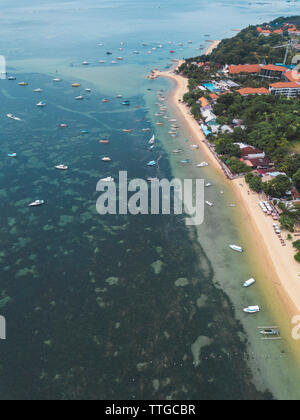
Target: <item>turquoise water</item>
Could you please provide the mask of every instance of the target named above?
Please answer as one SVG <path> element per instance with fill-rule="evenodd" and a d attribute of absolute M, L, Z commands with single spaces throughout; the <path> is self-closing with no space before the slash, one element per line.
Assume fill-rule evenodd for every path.
<path fill-rule="evenodd" d="M 184 146 L 184 157 L 197 163 L 204 159 L 190 150 L 185 140 L 190 135 L 182 129 L 178 138 L 171 140 L 167 133 L 169 127 L 157 128 L 155 116 L 158 89 L 171 90 L 171 83 L 163 80 L 154 83 L 144 79 L 151 68 L 170 66 L 170 59 L 197 55 L 206 45 L 206 40 L 232 36 L 232 29 L 282 14 L 292 14 L 294 6 L 279 2 L 271 14 L 267 7 L 226 1 L 209 4 L 203 1 L 158 3 L 150 1 L 117 1 L 55 2 L 30 0 L 24 7 L 24 2 L 2 2 L 0 19 L 2 39 L 2 55 L 6 55 L 8 72 L 17 76 L 17 81 L 0 80 L 1 159 L 0 184 L 1 244 L 0 311 L 7 319 L 8 340 L 0 343 L 0 399 L 192 399 L 258 399 L 296 395 L 281 345 L 267 350 L 248 333 L 257 326 L 240 318 L 240 309 L 249 303 L 237 285 L 252 274 L 246 259 L 240 259 L 228 251 L 228 243 L 240 241 L 239 233 L 229 209 L 230 193 L 211 169 L 195 173 L 192 167 L 183 167 L 171 153 L 175 146 Z M 130 178 L 155 176 L 155 169 L 147 168 L 147 162 L 160 157 L 159 177 L 205 177 L 217 185 L 206 197 L 218 205 L 206 217 L 204 226 L 187 231 L 182 216 L 99 216 L 96 212 L 96 184 L 100 178 L 118 175 L 119 170 L 127 170 Z M 155 132 L 159 140 L 155 152 L 149 152 L 147 143 L 152 133 L 143 133 L 145 127 Z M 46 199 L 46 206 L 30 210 L 26 204 L 37 199 Z M 278 386 L 273 384 L 271 369 L 275 363 L 280 380 Z M 131 102 L 131 107 L 123 107 L 116 94 L 123 94 Z M 68 165 L 70 170 L 61 174 L 53 168 L 60 163 Z M 23 121 L 13 121 L 6 118 L 7 112 L 18 116 Z M 41 100 L 47 101 L 47 107 L 39 110 L 35 105 Z M 110 164 L 104 164 L 100 158 L 108 155 L 113 158 Z M 100 138 L 110 138 L 110 145 L 99 145 Z M 70 86 L 78 81 L 83 85 L 76 90 Z M 74 100 L 80 93 L 86 97 L 84 101 Z M 125 60 L 111 64 L 120 54 Z M 20 81 L 29 82 L 27 87 L 17 86 Z M 35 88 L 43 88 L 43 94 L 33 93 Z M 59 128 L 59 123 L 68 123 L 68 129 Z M 17 153 L 17 159 L 8 158 L 8 153 Z M 134 130 L 131 134 L 123 134 L 123 128 Z M 61 77 L 61 83 L 52 82 L 53 77 Z M 83 60 L 89 60 L 90 66 L 82 66 Z M 92 94 L 85 93 L 84 88 L 92 88 Z M 258 304 L 261 298 L 251 291 Z M 124 50 L 119 52 L 120 42 L 124 42 Z M 176 115 L 176 110 L 169 108 L 170 115 Z M 108 98 L 110 103 L 101 103 L 102 98 Z M 259 347 L 256 357 L 250 352 Z M 258 320 L 267 321 L 268 313 Z M 218 193 L 224 187 L 225 198 Z"/>

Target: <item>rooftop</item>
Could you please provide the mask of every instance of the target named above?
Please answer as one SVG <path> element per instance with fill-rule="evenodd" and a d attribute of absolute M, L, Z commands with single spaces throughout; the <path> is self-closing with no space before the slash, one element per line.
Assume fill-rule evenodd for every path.
<path fill-rule="evenodd" d="M 252 65 L 235 65 L 229 66 L 229 73 L 231 74 L 250 73 L 259 73 L 261 69 L 261 67 L 259 64 L 256 64 Z"/>
<path fill-rule="evenodd" d="M 292 82 L 296 82 L 300 83 L 300 75 L 297 71 L 293 70 L 289 70 L 291 71 L 287 71 L 284 75 L 288 80 Z"/>
<path fill-rule="evenodd" d="M 293 89 L 297 88 L 300 89 L 300 81 L 299 83 L 293 82 L 280 82 L 269 85 L 271 88 L 280 89 L 289 88 Z"/>
<path fill-rule="evenodd" d="M 286 72 L 287 70 L 287 68 L 286 67 L 274 65 L 270 64 L 271 65 L 267 65 L 262 68 L 262 70 L 275 71 L 282 72 Z"/>
<path fill-rule="evenodd" d="M 269 94 L 270 92 L 265 88 L 243 88 L 236 91 L 241 94 L 243 96 L 255 94 L 261 95 L 264 94 Z"/>

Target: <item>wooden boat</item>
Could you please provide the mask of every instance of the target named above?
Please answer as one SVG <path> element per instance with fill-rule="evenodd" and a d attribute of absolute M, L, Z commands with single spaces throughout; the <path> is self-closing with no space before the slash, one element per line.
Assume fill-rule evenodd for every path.
<path fill-rule="evenodd" d="M 111 142 L 109 140 L 103 139 L 102 140 L 101 139 L 99 143 L 102 144 L 108 144 Z"/>

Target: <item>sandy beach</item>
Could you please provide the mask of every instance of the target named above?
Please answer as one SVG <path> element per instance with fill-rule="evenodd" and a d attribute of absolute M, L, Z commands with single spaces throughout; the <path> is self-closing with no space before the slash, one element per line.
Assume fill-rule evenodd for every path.
<path fill-rule="evenodd" d="M 235 193 L 237 201 L 241 205 L 242 216 L 246 223 L 251 236 L 249 241 L 254 247 L 257 258 L 268 273 L 268 278 L 271 278 L 274 287 L 290 319 L 294 316 L 300 314 L 300 266 L 294 259 L 295 251 L 292 245 L 292 241 L 286 241 L 287 246 L 283 247 L 273 229 L 273 219 L 267 216 L 263 213 L 258 205 L 262 198 L 258 194 L 251 192 L 244 179 L 240 178 L 232 181 L 227 181 L 232 187 Z M 204 134 L 201 128 L 190 112 L 189 108 L 182 102 L 183 95 L 188 92 L 188 79 L 176 74 L 175 75 L 174 69 L 166 72 L 155 71 L 155 75 L 159 77 L 166 77 L 173 80 L 177 86 L 171 94 L 171 99 L 179 110 L 194 139 L 194 143 L 197 143 L 210 165 L 225 176 L 221 167 L 214 154 L 206 144 Z M 209 54 L 221 41 L 214 41 L 205 53 Z M 287 236 L 288 232 L 283 232 L 283 238 Z M 180 61 L 176 69 L 184 62 Z"/>

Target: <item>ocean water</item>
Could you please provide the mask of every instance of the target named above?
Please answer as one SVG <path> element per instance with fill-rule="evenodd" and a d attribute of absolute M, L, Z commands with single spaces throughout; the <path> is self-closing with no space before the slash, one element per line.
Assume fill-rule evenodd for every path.
<path fill-rule="evenodd" d="M 260 273 L 246 256 L 232 255 L 227 244 L 239 242 L 247 248 L 247 241 L 240 233 L 238 211 L 229 207 L 234 199 L 227 183 L 210 168 L 201 170 L 179 164 L 183 156 L 197 163 L 203 160 L 200 152 L 192 152 L 190 134 L 183 126 L 177 139 L 170 139 L 168 126 L 156 127 L 157 90 L 171 91 L 172 83 L 165 80 L 150 82 L 144 77 L 155 67 L 165 68 L 171 64 L 171 59 L 194 56 L 201 52 L 209 39 L 218 39 L 235 34 L 232 30 L 294 12 L 295 4 L 277 1 L 271 13 L 267 5 L 249 4 L 245 1 L 193 2 L 114 1 L 37 1 L 29 0 L 24 7 L 24 2 L 2 2 L 0 10 L 2 55 L 6 56 L 8 72 L 17 76 L 17 81 L 0 80 L 1 167 L 0 176 L 0 265 L 0 314 L 7 318 L 7 340 L 0 342 L 0 399 L 249 399 L 298 398 L 298 372 L 293 369 L 293 359 L 287 343 L 264 343 L 257 335 L 257 325 L 272 322 L 272 308 L 259 286 L 245 295 L 240 286 L 245 279 Z M 145 178 L 156 175 L 156 169 L 147 168 L 146 163 L 160 156 L 159 177 L 205 178 L 215 185 L 205 194 L 216 206 L 206 211 L 205 223 L 197 229 L 186 229 L 183 216 L 99 216 L 96 211 L 96 185 L 99 179 L 108 176 L 117 177 L 120 170 L 127 170 L 129 178 Z M 254 320 L 243 317 L 241 309 L 250 303 L 261 304 L 267 309 Z M 46 206 L 30 210 L 26 204 L 36 199 L 46 199 Z M 149 152 L 147 142 L 154 131 L 158 140 L 155 152 Z M 53 168 L 61 162 L 71 167 L 67 172 L 58 172 Z M 117 93 L 132 102 L 130 107 L 123 107 Z M 171 151 L 177 147 L 185 149 L 182 156 L 175 156 Z M 20 117 L 21 121 L 13 121 L 6 118 L 8 112 Z M 39 110 L 35 105 L 41 100 L 47 101 L 47 107 Z M 169 103 L 168 114 L 181 120 Z M 112 156 L 112 163 L 104 164 L 100 158 Z M 101 138 L 111 139 L 109 145 L 98 144 Z M 83 84 L 78 90 L 71 87 L 74 81 Z M 80 93 L 86 97 L 84 101 L 74 100 Z M 117 64 L 110 64 L 119 56 L 125 57 Z M 8 158 L 7 153 L 17 153 L 17 159 Z M 17 86 L 20 81 L 29 82 L 27 87 Z M 59 129 L 59 123 L 67 123 L 69 128 Z M 41 95 L 32 91 L 39 87 L 43 89 Z M 60 83 L 53 82 L 54 76 L 63 79 Z M 124 128 L 133 130 L 131 134 L 122 133 Z M 83 60 L 89 60 L 90 66 L 82 66 Z M 86 94 L 84 88 L 92 88 L 92 93 Z M 110 103 L 101 103 L 102 98 L 108 98 Z M 143 133 L 143 128 L 150 128 L 150 133 Z"/>

